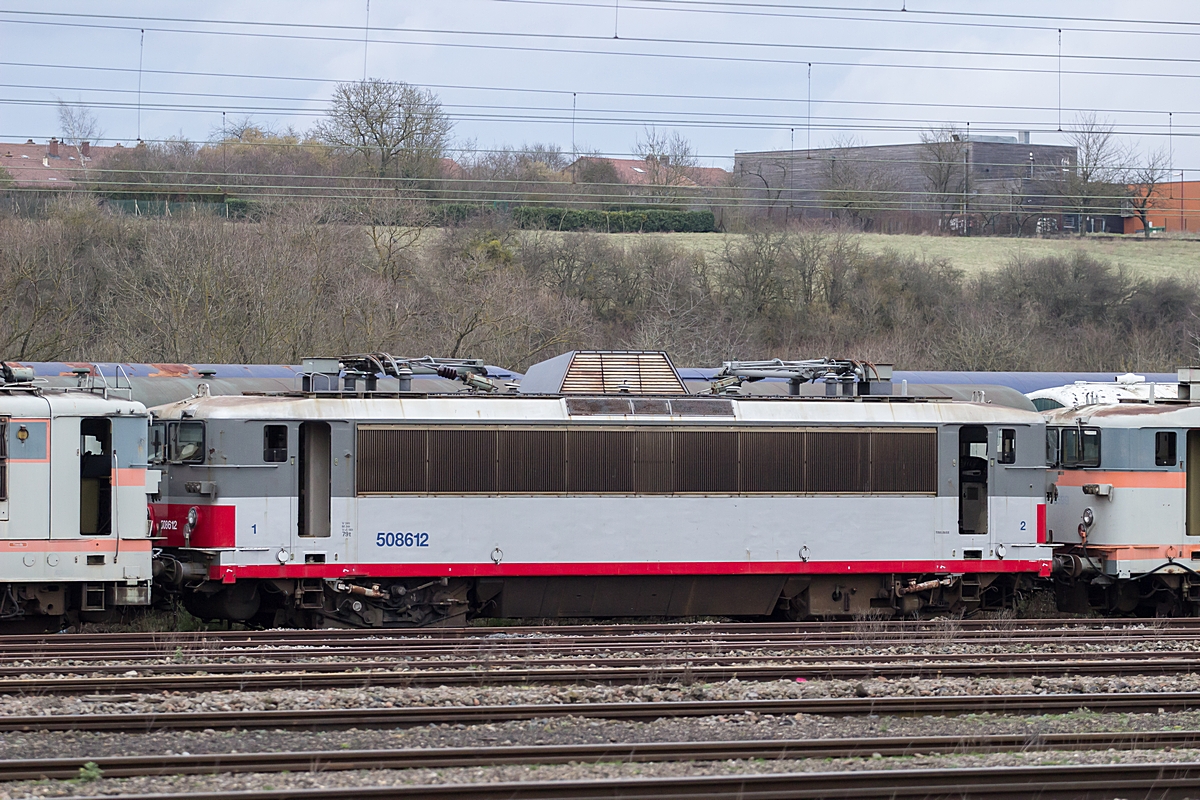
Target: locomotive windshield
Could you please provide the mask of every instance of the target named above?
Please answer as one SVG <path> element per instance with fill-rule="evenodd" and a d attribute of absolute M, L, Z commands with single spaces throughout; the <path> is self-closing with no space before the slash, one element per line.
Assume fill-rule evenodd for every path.
<path fill-rule="evenodd" d="M 150 437 L 150 462 L 155 464 L 168 463 L 201 463 L 204 459 L 204 424 L 200 422 L 157 422 L 152 427 Z"/>
<path fill-rule="evenodd" d="M 1069 468 L 1088 467 L 1100 467 L 1101 455 L 1101 434 L 1098 428 L 1081 428 L 1063 428 L 1061 436 L 1061 455 L 1062 465 Z"/>

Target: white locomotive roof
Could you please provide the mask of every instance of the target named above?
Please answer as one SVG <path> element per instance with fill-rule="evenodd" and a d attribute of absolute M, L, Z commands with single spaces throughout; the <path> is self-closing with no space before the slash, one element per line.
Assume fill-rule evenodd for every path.
<path fill-rule="evenodd" d="M 1175 402 L 1158 403 L 1116 403 L 1104 405 L 1091 405 L 1078 408 L 1065 408 L 1043 413 L 1049 425 L 1074 425 L 1078 424 L 1117 428 L 1143 428 L 1150 427 L 1173 428 L 1200 428 L 1200 404 L 1190 404 Z"/>
<path fill-rule="evenodd" d="M 1104 405 L 1122 402 L 1148 402 L 1152 393 L 1157 400 L 1178 398 L 1178 383 L 1148 383 L 1143 376 L 1131 374 L 1118 376 L 1116 382 L 1096 382 L 1078 381 L 1072 384 L 1029 392 L 1026 396 L 1032 401 L 1049 401 L 1055 405 L 1043 406 L 1046 410 L 1059 407 L 1074 408 L 1095 405 Z"/>
<path fill-rule="evenodd" d="M 88 391 L 68 391 L 48 389 L 40 391 L 11 390 L 0 392 L 0 414 L 11 416 L 45 417 L 49 414 L 56 416 L 146 415 L 146 408 L 142 403 L 112 396 L 106 399 L 102 394 Z"/>
<path fill-rule="evenodd" d="M 598 422 L 646 423 L 674 420 L 721 424 L 733 422 L 757 423 L 879 424 L 976 424 L 999 423 L 1037 425 L 1044 421 L 1039 413 L 984 403 L 942 401 L 928 402 L 873 400 L 784 398 L 770 399 L 711 398 L 714 403 L 729 403 L 734 417 L 675 415 L 571 415 L 564 397 L 460 395 L 359 398 L 312 396 L 212 396 L 191 398 L 151 409 L 161 419 L 196 419 L 335 419 L 365 422 L 520 423 L 581 421 Z"/>

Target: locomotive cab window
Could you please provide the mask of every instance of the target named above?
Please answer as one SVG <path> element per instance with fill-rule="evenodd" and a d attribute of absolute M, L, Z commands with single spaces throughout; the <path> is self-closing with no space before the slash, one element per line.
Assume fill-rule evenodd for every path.
<path fill-rule="evenodd" d="M 287 461 L 288 455 L 288 427 L 284 425 L 264 425 L 263 461 L 269 463 L 282 463 Z"/>
<path fill-rule="evenodd" d="M 1096 428 L 1063 428 L 1061 436 L 1061 459 L 1063 467 L 1074 468 L 1099 467 L 1101 462 L 1101 437 L 1100 430 Z"/>
<path fill-rule="evenodd" d="M 1001 429 L 999 437 L 999 448 L 998 461 L 1002 464 L 1016 464 L 1016 429 Z"/>
<path fill-rule="evenodd" d="M 1174 466 L 1177 462 L 1177 436 L 1175 431 L 1158 431 L 1155 438 L 1155 466 Z"/>
<path fill-rule="evenodd" d="M 1046 430 L 1046 449 L 1045 462 L 1047 467 L 1058 467 L 1060 458 L 1060 428 L 1048 427 Z"/>
<path fill-rule="evenodd" d="M 162 464 L 166 459 L 166 423 L 160 422 L 152 423 L 150 434 L 149 461 L 152 464 Z"/>
<path fill-rule="evenodd" d="M 200 422 L 172 422 L 167 425 L 167 454 L 169 462 L 178 463 L 202 463 L 204 459 L 204 424 Z"/>

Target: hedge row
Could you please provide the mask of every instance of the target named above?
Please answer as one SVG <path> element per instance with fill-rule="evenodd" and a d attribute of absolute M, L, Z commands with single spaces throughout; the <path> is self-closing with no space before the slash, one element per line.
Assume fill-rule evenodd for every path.
<path fill-rule="evenodd" d="M 519 227 L 572 231 L 627 232 L 713 232 L 716 224 L 714 214 L 709 211 L 677 211 L 653 209 L 630 211 L 608 211 L 525 206 L 512 209 L 513 222 Z"/>

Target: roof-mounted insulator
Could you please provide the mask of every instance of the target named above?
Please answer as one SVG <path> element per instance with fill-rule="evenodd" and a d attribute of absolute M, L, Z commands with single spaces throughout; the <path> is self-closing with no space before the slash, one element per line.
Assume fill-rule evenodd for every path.
<path fill-rule="evenodd" d="M 2 376 L 4 384 L 23 384 L 32 383 L 35 378 L 35 373 L 33 368 L 7 362 L 0 362 L 0 376 Z"/>
<path fill-rule="evenodd" d="M 469 388 L 480 392 L 495 392 L 502 388 L 500 384 L 488 377 L 487 368 L 481 360 L 425 357 L 397 357 L 386 353 L 351 354 L 338 358 L 303 358 L 302 391 L 338 391 L 340 383 L 342 392 L 357 392 L 361 381 L 366 392 L 377 392 L 379 377 L 393 377 L 397 379 L 400 392 L 411 392 L 413 374 L 434 375 L 461 382 Z"/>
<path fill-rule="evenodd" d="M 465 370 L 455 366 L 442 366 L 437 368 L 436 373 L 441 377 L 452 380 L 458 380 L 464 383 L 467 387 L 478 391 L 490 393 L 500 390 L 500 385 L 484 375 Z"/>
<path fill-rule="evenodd" d="M 825 359 L 790 361 L 779 360 L 724 362 L 721 368 L 713 375 L 710 392 L 717 395 L 743 383 L 767 379 L 788 380 L 790 396 L 800 395 L 800 385 L 807 383 L 825 382 L 827 396 L 871 394 L 870 384 L 882 382 L 890 383 L 892 375 L 892 366 L 847 360 Z"/>

